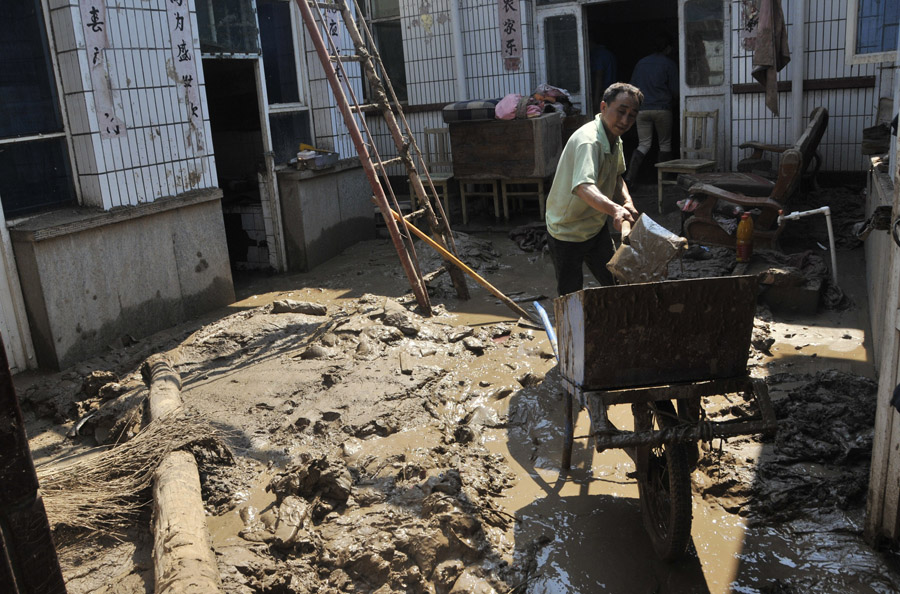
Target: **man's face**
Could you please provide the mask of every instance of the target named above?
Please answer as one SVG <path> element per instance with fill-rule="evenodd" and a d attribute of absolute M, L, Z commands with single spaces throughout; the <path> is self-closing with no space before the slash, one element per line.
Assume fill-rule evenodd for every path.
<path fill-rule="evenodd" d="M 605 101 L 601 101 L 601 119 L 608 133 L 615 138 L 621 137 L 625 133 L 634 125 L 639 110 L 639 106 L 637 100 L 627 93 L 619 93 L 613 101 L 607 104 Z"/>

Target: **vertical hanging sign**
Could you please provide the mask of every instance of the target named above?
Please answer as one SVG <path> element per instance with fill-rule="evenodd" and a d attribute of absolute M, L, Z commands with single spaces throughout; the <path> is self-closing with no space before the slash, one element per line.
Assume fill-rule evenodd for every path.
<path fill-rule="evenodd" d="M 95 110 L 100 128 L 101 138 L 114 138 L 124 135 L 126 131 L 124 123 L 115 113 L 110 76 L 106 60 L 105 52 L 108 48 L 107 23 L 105 5 L 104 0 L 80 0 L 79 5 L 85 36 L 85 44 L 87 50 Z"/>
<path fill-rule="evenodd" d="M 198 73 L 194 48 L 188 0 L 167 0 L 167 20 L 171 39 L 176 83 L 179 87 L 179 102 L 183 102 L 189 117 L 189 121 L 193 129 L 199 131 L 203 129 L 202 118 L 200 111 L 200 97 L 198 85 Z M 199 135 L 195 149 L 198 154 L 205 151 Z"/>
<path fill-rule="evenodd" d="M 522 44 L 521 17 L 519 0 L 498 0 L 501 47 L 501 54 L 504 59 L 504 66 L 506 70 L 519 70 L 522 56 Z"/>
<path fill-rule="evenodd" d="M 338 21 L 339 9 L 328 8 L 324 10 L 325 24 L 327 34 L 331 39 L 334 45 L 335 50 L 338 55 L 342 54 L 341 33 L 341 28 Z M 336 62 L 335 72 L 339 80 L 343 80 L 343 69 L 338 67 Z"/>

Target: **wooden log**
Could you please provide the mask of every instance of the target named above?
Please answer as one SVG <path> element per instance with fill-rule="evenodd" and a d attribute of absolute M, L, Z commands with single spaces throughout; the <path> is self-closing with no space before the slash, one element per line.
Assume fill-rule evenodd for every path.
<path fill-rule="evenodd" d="M 206 525 L 197 463 L 192 454 L 184 451 L 175 451 L 166 456 L 157 468 L 154 479 L 154 512 L 153 516 L 155 587 L 156 594 L 209 594 L 221 592 L 219 574 Z M 156 420 L 169 416 L 182 406 L 180 377 L 166 355 L 153 355 L 142 365 L 142 375 L 149 386 L 151 419 Z"/>
<path fill-rule="evenodd" d="M 142 366 L 142 375 L 149 388 L 150 393 L 149 398 L 150 416 L 152 420 L 162 419 L 182 407 L 182 400 L 180 394 L 181 385 L 178 373 L 174 370 L 168 357 L 163 354 L 157 354 L 148 358 Z"/>
<path fill-rule="evenodd" d="M 196 462 L 192 454 L 184 451 L 177 451 L 168 455 L 159 466 L 154 483 L 154 566 L 156 578 L 155 593 L 160 594 L 196 594 L 217 593 L 221 591 L 218 569 L 210 544 L 205 519 L 198 472 Z"/>

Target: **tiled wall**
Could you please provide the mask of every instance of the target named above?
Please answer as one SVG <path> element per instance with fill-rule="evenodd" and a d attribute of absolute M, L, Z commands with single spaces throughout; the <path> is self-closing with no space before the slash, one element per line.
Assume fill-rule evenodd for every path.
<path fill-rule="evenodd" d="M 306 52 L 306 67 L 309 79 L 310 101 L 313 129 L 317 147 L 338 152 L 341 158 L 356 157 L 357 151 L 349 134 L 329 83 L 325 75 L 325 71 L 304 23 L 304 37 Z M 347 93 L 347 101 L 352 105 L 355 97 L 357 102 L 364 103 L 360 65 L 354 62 L 344 62 L 342 66 L 349 80 L 352 93 Z M 352 56 L 355 52 L 352 42 L 339 15 L 336 16 L 339 34 L 335 41 L 341 54 Z M 324 28 L 321 32 L 327 48 L 331 49 Z M 358 119 L 358 126 L 362 122 Z"/>
<path fill-rule="evenodd" d="M 867 164 L 858 150 L 863 128 L 873 125 L 879 93 L 877 88 L 810 91 L 805 92 L 803 109 L 805 118 L 816 106 L 825 106 L 829 113 L 829 124 L 818 150 L 823 158 L 822 169 L 828 171 L 862 171 Z M 881 77 L 882 68 L 876 64 L 847 65 L 845 61 L 846 0 L 812 0 L 807 3 L 805 51 L 802 56 L 792 55 L 790 63 L 778 75 L 778 81 L 790 81 L 798 64 L 804 64 L 804 80 L 868 76 Z M 775 116 L 765 107 L 763 93 L 733 95 L 731 130 L 732 163 L 736 163 L 747 154 L 738 148 L 739 143 L 754 140 L 777 144 L 789 144 L 794 142 L 791 93 L 779 93 L 779 116 Z M 732 52 L 732 83 L 755 83 L 751 75 L 753 54 L 743 48 L 740 37 L 741 17 L 741 1 L 732 2 Z M 782 5 L 790 41 L 799 33 L 793 21 L 794 0 L 783 0 Z"/>
<path fill-rule="evenodd" d="M 85 204 L 107 209 L 146 202 L 192 190 L 211 188 L 217 185 L 202 68 L 197 68 L 200 90 L 200 126 L 192 125 L 183 99 L 179 101 L 179 87 L 173 77 L 173 53 L 170 34 L 166 19 L 166 0 L 105 0 L 109 47 L 105 50 L 115 111 L 126 127 L 124 134 L 114 138 L 101 138 L 89 68 L 89 50 L 86 46 L 85 27 L 77 0 L 49 0 L 54 45 L 62 77 L 62 96 L 73 141 L 77 180 Z M 193 56 L 199 61 L 200 51 L 193 0 L 184 0 L 191 8 Z"/>
<path fill-rule="evenodd" d="M 523 59 L 519 71 L 508 71 L 504 69 L 500 51 L 499 14 L 497 0 L 460 0 L 460 9 L 462 16 L 463 43 L 464 51 L 468 99 L 483 99 L 500 98 L 509 93 L 528 94 L 534 91 L 536 85 L 535 62 L 533 54 L 535 46 L 534 37 L 533 3 L 519 1 L 522 18 Z"/>
<path fill-rule="evenodd" d="M 270 267 L 270 255 L 269 251 L 270 239 L 267 235 L 263 206 L 259 203 L 248 202 L 222 206 L 225 217 L 239 216 L 241 221 L 241 227 L 246 234 L 242 241 L 231 240 L 240 245 L 240 256 L 233 251 L 234 260 L 231 265 L 240 270 L 257 269 L 265 269 Z M 243 249 L 247 249 L 245 256 Z"/>
<path fill-rule="evenodd" d="M 525 1 L 519 3 L 522 14 L 524 57 L 519 71 L 505 71 L 500 52 L 498 4 L 491 0 L 460 0 L 460 10 L 463 60 L 465 71 L 466 99 L 499 98 L 509 93 L 530 94 L 536 86 L 532 3 Z M 436 0 L 430 3 L 423 0 L 401 0 L 401 15 L 408 86 L 409 105 L 440 105 L 456 101 L 456 67 L 453 57 L 452 14 L 449 0 Z M 343 123 L 337 110 L 330 107 L 332 97 L 317 57 L 313 51 L 307 54 L 316 135 L 319 143 L 331 142 L 335 136 L 334 131 L 343 129 Z M 370 115 L 365 118 L 378 152 L 384 160 L 396 156 L 397 151 L 386 124 L 379 115 Z M 416 112 L 410 109 L 405 117 L 417 142 L 422 144 L 424 127 L 445 127 L 440 111 Z M 390 175 L 404 175 L 406 170 L 401 166 L 391 166 L 388 171 Z M 349 144 L 349 154 L 355 155 L 355 149 Z"/>

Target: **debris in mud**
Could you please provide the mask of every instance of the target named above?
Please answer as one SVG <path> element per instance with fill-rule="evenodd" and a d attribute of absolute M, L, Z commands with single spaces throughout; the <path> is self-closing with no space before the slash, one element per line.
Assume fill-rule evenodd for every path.
<path fill-rule="evenodd" d="M 283 592 L 317 592 L 323 583 L 341 584 L 340 591 L 435 593 L 464 593 L 506 590 L 514 572 L 500 557 L 498 547 L 506 547 L 496 530 L 507 526 L 510 518 L 485 498 L 500 494 L 513 479 L 502 457 L 465 449 L 449 449 L 442 445 L 380 460 L 349 446 L 341 450 L 359 463 L 351 467 L 334 455 L 301 454 L 301 462 L 278 475 L 266 488 L 275 492 L 278 500 L 262 513 L 249 505 L 240 511 L 244 526 L 241 535 L 246 541 L 271 544 L 286 558 L 282 561 L 262 555 L 249 565 L 230 560 L 238 571 L 223 571 L 227 583 L 253 588 L 277 580 Z"/>
<path fill-rule="evenodd" d="M 85 398 L 94 398 L 100 396 L 101 387 L 102 388 L 109 384 L 118 382 L 119 378 L 115 373 L 108 371 L 101 371 L 97 370 L 92 372 L 85 377 L 82 383 L 82 392 Z"/>
<path fill-rule="evenodd" d="M 453 236 L 456 249 L 456 256 L 479 275 L 499 269 L 499 261 L 500 254 L 494 248 L 492 242 L 453 230 Z M 427 286 L 430 295 L 437 297 L 448 296 L 455 296 L 456 292 L 448 275 L 431 276 Z M 444 262 L 439 253 L 430 249 L 425 252 L 419 254 L 420 268 L 426 275 L 442 266 Z"/>
<path fill-rule="evenodd" d="M 696 482 L 705 497 L 721 498 L 720 503 L 730 511 L 748 516 L 787 520 L 813 513 L 820 509 L 847 509 L 864 504 L 872 443 L 877 385 L 873 379 L 835 371 L 825 371 L 809 377 L 783 374 L 769 378 L 770 392 L 775 393 L 780 383 L 793 385 L 784 396 L 774 399 L 773 405 L 779 423 L 774 444 L 766 444 L 753 472 L 741 462 L 743 447 L 750 439 L 736 439 L 724 444 L 722 451 L 707 451 L 697 466 L 703 472 Z M 727 406 L 719 412 L 720 417 L 747 414 Z"/>
<path fill-rule="evenodd" d="M 546 249 L 547 243 L 547 236 L 546 223 L 541 221 L 530 223 L 526 225 L 517 227 L 509 231 L 508 237 L 515 242 L 522 251 L 529 252 L 537 251 L 542 252 Z"/>
<path fill-rule="evenodd" d="M 293 313 L 297 313 L 316 316 L 323 316 L 327 315 L 327 309 L 325 305 L 308 302 L 301 302 L 289 299 L 285 299 L 272 302 L 272 314 Z"/>

